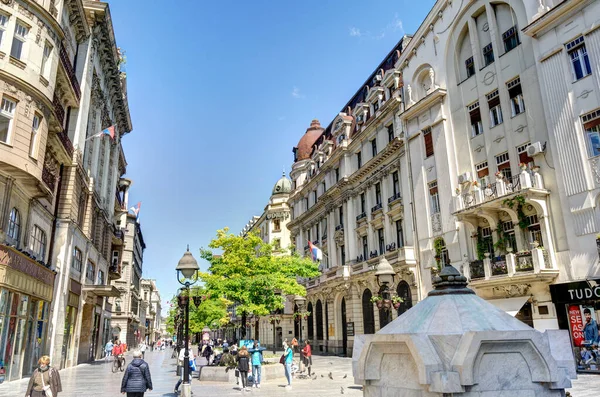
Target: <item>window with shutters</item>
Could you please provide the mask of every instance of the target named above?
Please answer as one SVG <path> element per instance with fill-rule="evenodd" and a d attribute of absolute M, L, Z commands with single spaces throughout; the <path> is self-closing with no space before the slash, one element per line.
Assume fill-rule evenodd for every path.
<path fill-rule="evenodd" d="M 571 62 L 571 67 L 574 81 L 578 80 L 592 73 L 590 61 L 587 52 L 583 36 L 581 36 L 576 39 L 566 44 L 566 48 Z"/>
<path fill-rule="evenodd" d="M 469 113 L 471 128 L 471 136 L 474 137 L 483 134 L 483 129 L 480 109 L 478 101 L 466 107 Z"/>
<path fill-rule="evenodd" d="M 523 98 L 522 90 L 519 76 L 517 78 L 507 83 L 507 86 L 509 94 L 511 107 L 512 117 L 524 112 L 525 108 Z"/>
<path fill-rule="evenodd" d="M 488 163 L 489 162 L 485 161 L 481 163 L 480 163 L 475 166 L 479 183 L 482 186 L 487 186 L 488 182 L 488 178 L 489 172 Z"/>
<path fill-rule="evenodd" d="M 492 63 L 494 62 L 494 55 L 493 50 L 492 43 L 487 44 L 483 49 L 483 55 L 485 67 Z"/>
<path fill-rule="evenodd" d="M 534 159 L 530 157 L 527 153 L 527 149 L 530 145 L 530 143 L 526 143 L 522 145 L 521 145 L 516 148 L 519 159 L 519 163 L 521 164 L 525 164 L 529 167 L 531 168 L 534 164 Z"/>
<path fill-rule="evenodd" d="M 503 120 L 498 90 L 494 90 L 494 91 L 487 95 L 488 104 L 490 117 L 490 129 L 500 124 L 502 124 Z"/>
<path fill-rule="evenodd" d="M 426 157 L 431 157 L 434 153 L 434 149 L 432 137 L 432 133 L 431 128 L 426 128 L 423 132 L 423 136 L 425 147 L 425 153 Z"/>
<path fill-rule="evenodd" d="M 594 111 L 582 116 L 582 121 L 585 133 L 586 140 L 588 149 L 588 153 L 589 157 L 594 157 L 600 155 L 600 108 Z"/>
<path fill-rule="evenodd" d="M 467 78 L 468 78 L 475 74 L 475 70 L 474 59 L 472 56 L 465 61 L 465 66 L 467 74 Z"/>
<path fill-rule="evenodd" d="M 438 190 L 437 181 L 433 181 L 428 184 L 429 189 L 430 201 L 430 206 L 431 214 L 435 214 L 440 212 L 440 206 Z"/>
<path fill-rule="evenodd" d="M 496 155 L 496 160 L 497 168 L 498 172 L 502 173 L 504 177 L 508 180 L 512 180 L 512 173 L 511 171 L 509 157 L 508 152 L 506 152 L 497 156 Z"/>

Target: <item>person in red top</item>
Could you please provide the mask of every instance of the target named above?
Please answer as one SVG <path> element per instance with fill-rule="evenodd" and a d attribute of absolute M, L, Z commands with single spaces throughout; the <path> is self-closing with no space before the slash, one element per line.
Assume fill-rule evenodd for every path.
<path fill-rule="evenodd" d="M 112 355 L 116 357 L 123 354 L 124 352 L 124 345 L 118 340 L 117 340 L 114 345 L 113 348 Z"/>
<path fill-rule="evenodd" d="M 310 344 L 310 340 L 306 340 L 304 348 L 302 350 L 303 359 L 305 367 L 308 369 L 308 375 L 311 376 L 312 356 L 312 350 Z"/>

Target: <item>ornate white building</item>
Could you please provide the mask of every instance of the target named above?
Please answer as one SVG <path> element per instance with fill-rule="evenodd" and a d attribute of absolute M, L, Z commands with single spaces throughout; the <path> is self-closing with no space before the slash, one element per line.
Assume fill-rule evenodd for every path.
<path fill-rule="evenodd" d="M 323 275 L 307 282 L 310 315 L 308 332 L 316 351 L 350 354 L 354 333 L 374 333 L 431 289 L 431 280 L 443 265 L 452 264 L 470 279 L 470 285 L 481 296 L 539 330 L 567 327 L 559 313 L 566 314 L 564 304 L 558 310 L 549 287 L 560 282 L 597 276 L 595 192 L 595 146 L 600 146 L 596 124 L 598 99 L 592 88 L 597 86 L 597 65 L 594 18 L 598 4 L 590 1 L 557 2 L 512 0 L 503 2 L 439 0 L 414 35 L 403 38 L 326 128 L 314 119 L 297 146 L 291 175 L 293 187 L 289 200 L 293 215 L 289 227 L 297 247 L 306 249 L 309 240 L 324 250 Z M 391 313 L 376 309 L 370 298 L 380 290 L 373 273 L 384 255 L 396 271 L 395 291 L 405 302 Z"/>

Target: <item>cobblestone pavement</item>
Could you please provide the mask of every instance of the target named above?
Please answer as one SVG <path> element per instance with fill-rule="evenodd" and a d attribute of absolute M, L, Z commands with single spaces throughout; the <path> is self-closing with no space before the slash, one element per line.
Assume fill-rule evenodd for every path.
<path fill-rule="evenodd" d="M 328 397 L 341 395 L 342 389 L 344 396 L 362 396 L 361 387 L 353 384 L 350 359 L 335 357 L 313 356 L 313 368 L 317 376 L 317 380 L 305 379 L 294 379 L 292 390 L 284 390 L 285 377 L 263 383 L 261 389 L 253 389 L 244 395 L 279 396 L 295 396 Z M 64 391 L 57 397 L 70 397 L 119 396 L 122 373 L 112 374 L 109 363 L 99 362 L 81 365 L 60 371 Z M 164 396 L 175 397 L 173 389 L 177 379 L 175 372 L 175 360 L 170 359 L 171 351 L 146 352 L 146 360 L 150 365 L 154 390 L 144 395 L 148 397 Z M 242 393 L 234 383 L 200 382 L 195 378 L 192 383 L 192 390 L 195 396 L 238 396 Z M 598 397 L 600 393 L 600 375 L 580 375 L 574 383 L 574 388 L 570 390 L 573 397 Z M 24 397 L 28 379 L 0 384 L 0 397 Z M 334 380 L 328 378 L 330 371 Z M 129 354 L 127 362 L 132 360 Z"/>

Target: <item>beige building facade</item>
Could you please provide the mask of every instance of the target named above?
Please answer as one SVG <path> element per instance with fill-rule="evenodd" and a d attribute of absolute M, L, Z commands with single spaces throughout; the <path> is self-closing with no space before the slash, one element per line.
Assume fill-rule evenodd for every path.
<path fill-rule="evenodd" d="M 310 337 L 316 352 L 350 354 L 355 334 L 374 333 L 425 295 L 432 287 L 432 279 L 445 264 L 452 264 L 464 274 L 477 294 L 538 330 L 567 328 L 565 303 L 558 304 L 552 289 L 569 280 L 593 280 L 597 275 L 594 180 L 598 99 L 584 83 L 596 84 L 595 2 L 529 2 L 519 1 L 493 2 L 480 0 L 467 3 L 438 0 L 413 36 L 404 36 L 356 93 L 326 127 L 314 119 L 294 150 L 290 204 L 292 219 L 288 225 L 296 246 L 308 253 L 308 240 L 323 249 L 322 276 L 307 281 Z M 381 292 L 374 273 L 383 257 L 395 268 L 394 294 L 404 300 L 395 310 L 380 310 L 373 302 Z M 556 59 L 556 67 L 549 68 L 550 59 Z M 556 87 L 568 87 L 567 91 L 558 93 Z M 574 174 L 579 184 L 574 189 Z"/>

